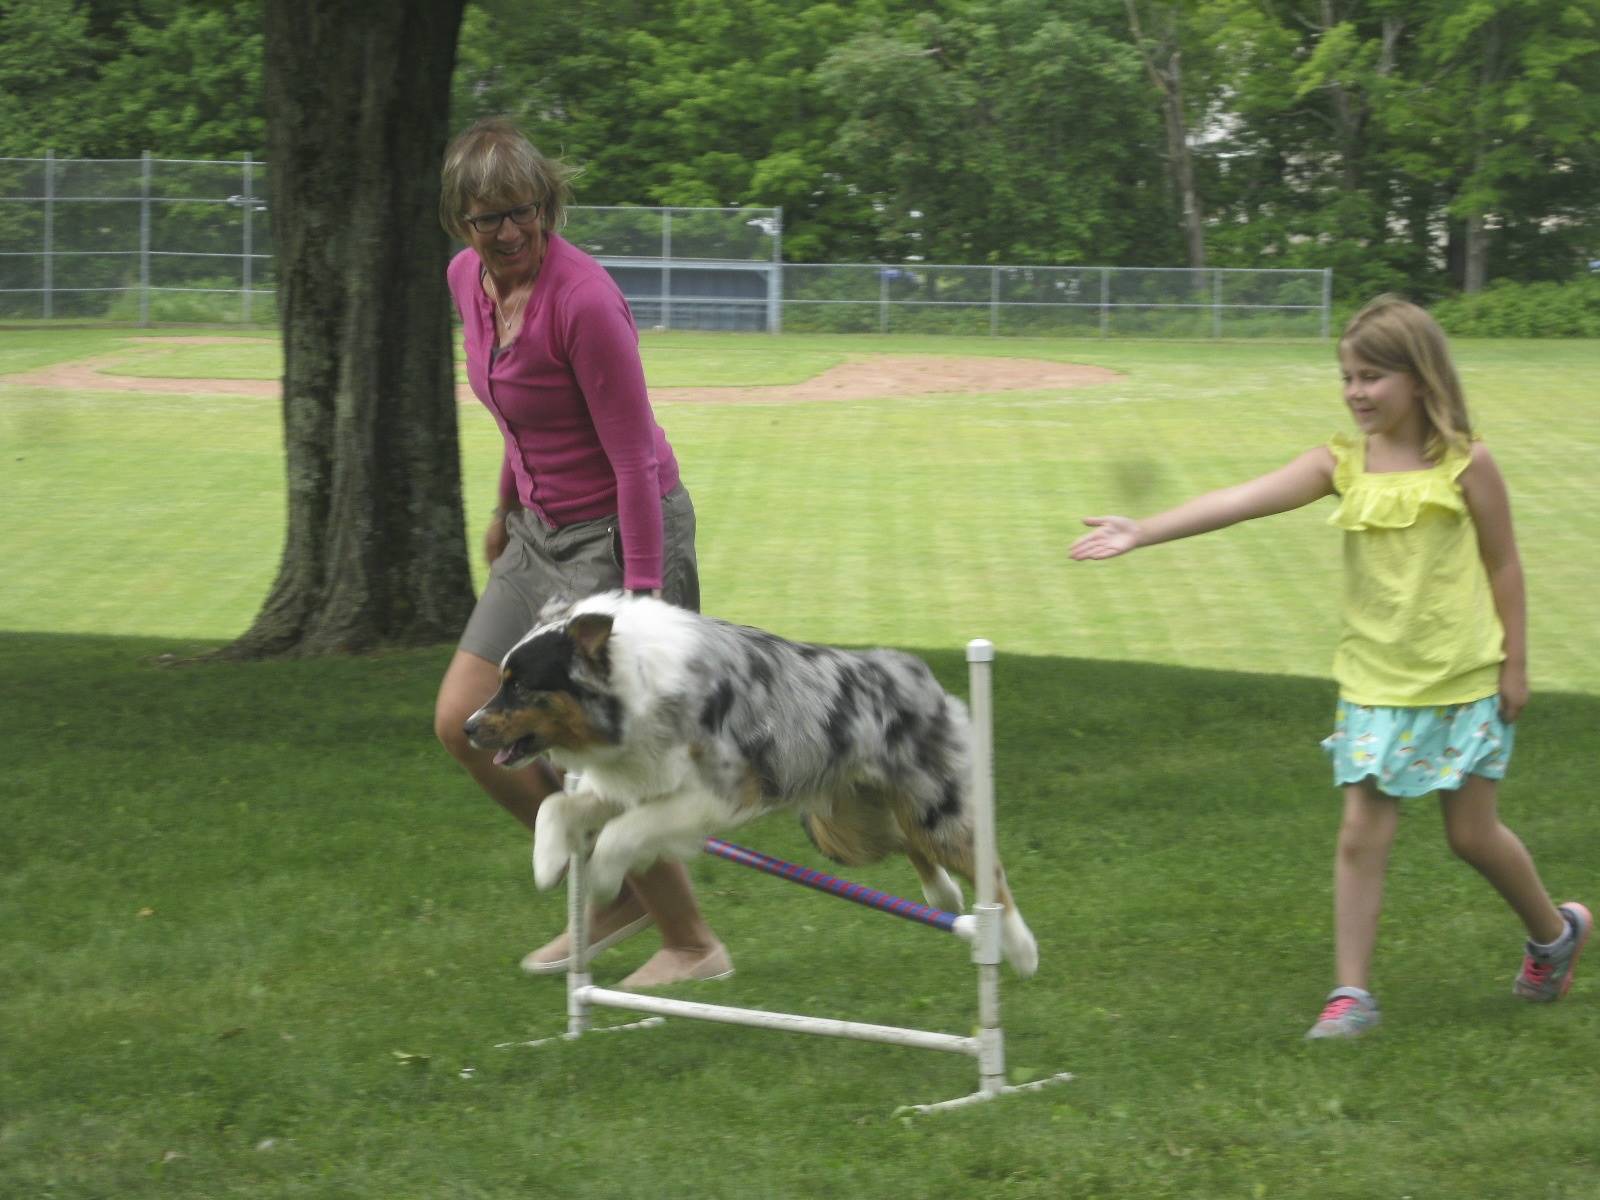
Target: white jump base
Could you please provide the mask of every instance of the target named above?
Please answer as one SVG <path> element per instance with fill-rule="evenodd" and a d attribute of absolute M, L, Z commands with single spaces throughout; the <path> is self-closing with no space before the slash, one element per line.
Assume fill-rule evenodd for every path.
<path fill-rule="evenodd" d="M 978 1023 L 975 1037 L 924 1030 L 694 1002 L 594 986 L 588 971 L 588 903 L 585 859 L 574 854 L 568 870 L 568 920 L 572 949 L 567 979 L 568 1029 L 564 1035 L 501 1046 L 537 1046 L 590 1034 L 655 1027 L 672 1017 L 893 1045 L 968 1056 L 978 1061 L 978 1091 L 951 1100 L 906 1106 L 896 1111 L 929 1112 L 961 1107 L 1007 1095 L 1036 1091 L 1074 1077 L 1067 1071 L 1018 1085 L 1006 1084 L 999 997 L 1002 906 L 995 901 L 995 834 L 992 759 L 992 643 L 976 638 L 967 645 L 973 737 L 973 790 L 975 833 L 975 901 L 971 915 L 957 916 L 947 931 L 972 944 L 971 957 L 978 974 Z M 591 1009 L 609 1008 L 646 1014 L 646 1019 L 608 1027 L 592 1025 Z"/>

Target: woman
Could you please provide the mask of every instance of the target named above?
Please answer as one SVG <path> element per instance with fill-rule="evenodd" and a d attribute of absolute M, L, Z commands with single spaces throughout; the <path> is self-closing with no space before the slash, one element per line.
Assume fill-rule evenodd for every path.
<path fill-rule="evenodd" d="M 649 404 L 632 316 L 620 291 L 598 263 L 556 235 L 569 193 L 566 169 L 541 155 L 510 121 L 492 117 L 475 123 L 448 146 L 442 174 L 441 221 L 447 231 L 468 244 L 451 262 L 446 276 L 462 321 L 470 385 L 500 426 L 506 444 L 497 505 L 483 543 L 492 572 L 441 683 L 435 714 L 436 735 L 484 791 L 531 830 L 539 804 L 560 782 L 546 763 L 525 771 L 505 771 L 467 742 L 462 723 L 496 690 L 502 656 L 536 623 L 539 611 L 552 597 L 575 598 L 620 587 L 699 609 L 693 507 L 679 479 L 677 462 Z M 701 917 L 682 863 L 662 861 L 633 877 L 616 902 L 593 915 L 592 944 L 596 953 L 655 923 L 662 935 L 661 950 L 620 984 L 629 989 L 731 975 L 729 955 Z M 566 933 L 522 959 L 522 969 L 535 974 L 565 972 L 570 952 Z"/>

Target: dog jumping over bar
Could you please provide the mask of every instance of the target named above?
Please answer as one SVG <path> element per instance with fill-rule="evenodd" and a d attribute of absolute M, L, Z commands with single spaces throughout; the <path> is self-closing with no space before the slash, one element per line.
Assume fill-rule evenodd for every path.
<path fill-rule="evenodd" d="M 573 788 L 546 798 L 536 817 L 533 862 L 536 886 L 549 890 L 563 879 L 571 852 L 588 850 L 593 899 L 602 904 L 618 894 L 626 873 L 665 855 L 687 860 L 700 852 L 705 837 L 784 807 L 798 812 L 813 843 L 827 857 L 846 866 L 869 865 L 899 850 L 912 862 L 930 905 L 960 913 L 963 893 L 950 874 L 974 877 L 970 720 L 964 703 L 946 693 L 923 661 L 894 649 L 854 652 L 791 641 L 647 598 L 612 592 L 545 608 L 541 623 L 506 654 L 497 693 L 465 722 L 466 736 L 508 770 L 524 767 L 541 755 L 578 777 Z M 1035 973 L 1039 951 L 996 863 L 996 895 L 1003 908 L 1002 953 L 1022 977 Z"/>

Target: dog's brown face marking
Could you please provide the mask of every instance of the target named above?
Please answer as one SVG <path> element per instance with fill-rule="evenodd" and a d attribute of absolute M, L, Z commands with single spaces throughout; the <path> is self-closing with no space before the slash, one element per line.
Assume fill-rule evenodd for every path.
<path fill-rule="evenodd" d="M 563 693 L 549 693 L 535 698 L 533 704 L 515 714 L 522 724 L 545 745 L 571 749 L 580 749 L 605 740 L 584 709 L 572 695 Z"/>
<path fill-rule="evenodd" d="M 576 697 L 565 691 L 530 691 L 515 679 L 512 671 L 502 671 L 501 689 L 481 712 L 474 729 L 473 740 L 484 749 L 497 749 L 512 745 L 522 739 L 531 739 L 539 750 L 551 747 L 578 749 L 606 740 Z"/>
<path fill-rule="evenodd" d="M 572 680 L 575 642 L 561 631 L 548 631 L 513 649 L 500 673 L 500 687 L 494 696 L 469 721 L 467 731 L 472 743 L 480 749 L 509 752 L 508 762 L 516 762 L 551 748 L 578 749 L 615 739 L 602 730 L 607 709 L 603 698 Z"/>

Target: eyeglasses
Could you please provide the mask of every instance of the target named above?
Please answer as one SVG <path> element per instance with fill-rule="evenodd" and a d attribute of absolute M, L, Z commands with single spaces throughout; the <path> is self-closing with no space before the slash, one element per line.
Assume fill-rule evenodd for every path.
<path fill-rule="evenodd" d="M 528 203 L 508 210 L 470 215 L 463 215 L 462 220 L 479 234 L 489 235 L 497 232 L 507 217 L 519 226 L 528 226 L 534 224 L 539 216 L 540 206 L 535 203 Z"/>

